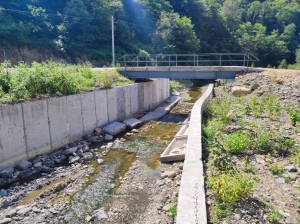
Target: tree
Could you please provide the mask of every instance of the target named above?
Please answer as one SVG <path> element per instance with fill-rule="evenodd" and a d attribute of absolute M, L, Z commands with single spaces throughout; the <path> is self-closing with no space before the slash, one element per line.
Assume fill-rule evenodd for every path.
<path fill-rule="evenodd" d="M 176 13 L 161 13 L 160 20 L 158 21 L 157 28 L 156 36 L 154 39 L 154 44 L 156 48 L 159 52 L 166 53 L 196 53 L 199 49 L 199 41 L 193 29 L 193 26 L 191 22 L 190 18 L 184 17 L 186 16 L 181 17 Z"/>

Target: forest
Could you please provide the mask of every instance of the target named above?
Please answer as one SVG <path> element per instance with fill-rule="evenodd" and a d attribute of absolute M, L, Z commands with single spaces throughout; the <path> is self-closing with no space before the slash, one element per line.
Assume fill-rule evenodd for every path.
<path fill-rule="evenodd" d="M 70 55 L 85 54 L 92 59 L 100 59 L 111 62 L 111 16 L 114 16 L 115 50 L 117 59 L 124 54 L 179 53 L 232 53 L 249 52 L 261 59 L 254 66 L 286 68 L 288 64 L 300 64 L 300 0 L 184 0 L 51 0 L 16 0 L 12 1 L 0 0 L 0 47 L 3 48 L 28 46 L 32 48 L 37 47 L 49 48 L 55 51 L 65 52 Z"/>

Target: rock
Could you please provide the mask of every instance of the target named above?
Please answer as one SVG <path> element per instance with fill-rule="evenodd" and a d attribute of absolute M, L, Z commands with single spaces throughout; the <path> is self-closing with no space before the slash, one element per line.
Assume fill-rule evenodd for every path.
<path fill-rule="evenodd" d="M 93 137 L 89 134 L 86 135 L 85 134 L 83 138 L 87 141 L 88 141 Z"/>
<path fill-rule="evenodd" d="M 296 224 L 297 223 L 296 220 L 289 218 L 285 220 L 285 223 L 288 224 Z"/>
<path fill-rule="evenodd" d="M 80 160 L 80 157 L 78 156 L 76 156 L 72 158 L 69 162 L 71 164 L 72 164 Z"/>
<path fill-rule="evenodd" d="M 0 194 L 2 196 L 7 196 L 8 194 L 6 190 L 5 189 L 1 189 Z"/>
<path fill-rule="evenodd" d="M 42 211 L 36 207 L 34 207 L 33 206 L 32 211 L 36 213 L 40 213 Z"/>
<path fill-rule="evenodd" d="M 67 157 L 65 155 L 61 155 L 60 158 L 61 160 L 65 160 Z"/>
<path fill-rule="evenodd" d="M 10 218 L 5 218 L 1 220 L 0 223 L 1 224 L 6 224 L 11 222 L 13 220 Z"/>
<path fill-rule="evenodd" d="M 163 186 L 165 183 L 165 181 L 163 180 L 161 180 L 157 182 L 158 187 L 159 186 Z"/>
<path fill-rule="evenodd" d="M 240 224 L 246 224 L 248 223 L 244 220 L 241 220 L 237 223 Z"/>
<path fill-rule="evenodd" d="M 112 148 L 113 144 L 112 142 L 111 142 L 107 144 L 106 149 L 108 149 Z"/>
<path fill-rule="evenodd" d="M 285 183 L 285 179 L 283 178 L 278 178 L 274 181 L 276 181 L 276 183 L 280 184 L 284 184 Z"/>
<path fill-rule="evenodd" d="M 169 211 L 170 208 L 174 206 L 174 203 L 171 203 L 167 205 L 162 208 L 163 211 Z"/>
<path fill-rule="evenodd" d="M 83 151 L 84 150 L 80 149 L 78 150 L 77 150 L 76 154 L 81 157 L 83 155 Z"/>
<path fill-rule="evenodd" d="M 98 164 L 102 164 L 103 163 L 103 159 L 97 159 Z"/>
<path fill-rule="evenodd" d="M 61 160 L 60 159 L 56 159 L 53 161 L 57 164 L 61 163 Z"/>
<path fill-rule="evenodd" d="M 113 136 L 112 135 L 106 134 L 104 138 L 105 141 L 109 141 L 113 139 Z"/>
<path fill-rule="evenodd" d="M 251 93 L 251 89 L 245 87 L 235 86 L 234 86 L 231 91 L 234 96 L 241 95 L 246 95 Z"/>
<path fill-rule="evenodd" d="M 108 217 L 106 213 L 103 209 L 99 209 L 101 210 L 97 210 L 93 215 L 91 219 L 93 221 L 100 221 L 108 218 Z"/>
<path fill-rule="evenodd" d="M 83 155 L 83 160 L 88 161 L 92 160 L 93 158 L 93 154 L 89 152 L 88 152 L 84 154 Z"/>
<path fill-rule="evenodd" d="M 58 90 L 55 94 L 58 96 L 62 96 L 64 95 L 60 92 Z"/>
<path fill-rule="evenodd" d="M 131 132 L 135 133 L 139 133 L 140 132 L 136 129 L 132 129 Z"/>
<path fill-rule="evenodd" d="M 297 167 L 293 164 L 291 164 L 286 166 L 285 165 L 284 170 L 285 170 L 289 172 L 297 172 L 298 171 Z"/>
<path fill-rule="evenodd" d="M 42 162 L 38 162 L 34 164 L 35 169 L 36 168 L 40 168 L 42 166 Z"/>
<path fill-rule="evenodd" d="M 19 176 L 21 172 L 19 171 L 15 171 L 13 175 L 15 177 Z"/>
<path fill-rule="evenodd" d="M 7 168 L 3 170 L 0 172 L 0 176 L 5 178 L 10 177 L 11 177 L 11 176 L 14 172 L 14 168 L 12 167 L 7 167 Z"/>
<path fill-rule="evenodd" d="M 50 172 L 52 169 L 50 167 L 46 166 L 42 166 L 41 171 L 44 172 Z"/>
<path fill-rule="evenodd" d="M 33 209 L 30 207 L 26 207 L 21 209 L 16 213 L 19 215 L 24 215 L 31 211 Z"/>
<path fill-rule="evenodd" d="M 101 128 L 97 127 L 96 129 L 95 127 L 95 133 L 100 134 L 101 134 L 102 131 Z"/>
<path fill-rule="evenodd" d="M 126 125 L 119 122 L 114 122 L 104 127 L 103 130 L 104 132 L 113 136 L 118 134 L 125 130 L 126 129 Z"/>
<path fill-rule="evenodd" d="M 288 178 L 293 181 L 295 181 L 298 177 L 297 173 L 288 173 L 283 175 L 284 178 Z"/>
<path fill-rule="evenodd" d="M 87 223 L 91 221 L 92 217 L 88 215 L 87 216 L 85 219 L 85 220 Z"/>
<path fill-rule="evenodd" d="M 10 217 L 14 216 L 17 212 L 17 210 L 15 209 L 10 209 L 6 215 L 6 217 Z"/>
<path fill-rule="evenodd" d="M 139 120 L 134 118 L 129 118 L 131 119 L 128 119 L 124 121 L 123 122 L 129 130 L 133 129 L 133 128 L 137 127 L 143 123 Z"/>
<path fill-rule="evenodd" d="M 250 87 L 251 91 L 252 91 L 257 89 L 261 86 L 258 84 L 254 84 Z"/>
<path fill-rule="evenodd" d="M 90 150 L 88 145 L 84 145 L 82 149 L 84 153 L 85 152 L 88 152 Z"/>
<path fill-rule="evenodd" d="M 64 155 L 71 155 L 77 151 L 77 147 L 73 147 L 68 149 L 67 148 L 64 152 Z"/>
<path fill-rule="evenodd" d="M 183 168 L 183 165 L 185 164 L 181 163 L 180 162 L 179 167 L 182 171 Z"/>
<path fill-rule="evenodd" d="M 32 163 L 25 160 L 21 160 L 21 162 L 20 160 L 16 167 L 20 170 L 24 170 L 28 168 L 32 165 Z"/>
<path fill-rule="evenodd" d="M 176 177 L 176 172 L 174 171 L 171 171 L 167 172 L 167 174 L 169 178 L 173 178 Z"/>

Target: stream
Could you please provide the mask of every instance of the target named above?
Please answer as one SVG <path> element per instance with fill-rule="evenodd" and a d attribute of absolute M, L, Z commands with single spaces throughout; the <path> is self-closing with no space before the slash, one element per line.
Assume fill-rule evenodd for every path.
<path fill-rule="evenodd" d="M 33 209 L 30 214 L 36 209 L 33 215 L 12 219 L 17 223 L 31 223 L 32 218 L 35 222 L 56 223 L 87 223 L 93 215 L 94 211 L 102 207 L 107 211 L 108 216 L 116 213 L 113 206 L 123 204 L 120 213 L 120 223 L 131 223 L 137 216 L 145 211 L 151 202 L 150 192 L 155 188 L 154 183 L 160 179 L 162 172 L 162 165 L 160 162 L 160 155 L 172 140 L 180 128 L 181 123 L 187 118 L 192 108 L 193 104 L 201 95 L 205 88 L 197 86 L 188 91 L 179 93 L 183 99 L 165 116 L 158 121 L 147 122 L 135 132 L 123 133 L 115 137 L 113 143 L 104 142 L 91 144 L 89 148 L 97 152 L 102 161 L 99 165 L 95 156 L 91 161 L 87 161 L 83 164 L 78 163 L 56 167 L 52 173 L 47 175 L 37 175 L 34 180 L 30 177 L 12 185 L 21 190 L 29 186 L 38 186 L 39 183 L 47 183 L 37 187 L 30 187 L 35 189 L 31 189 L 25 194 L 20 193 L 21 197 L 15 197 L 13 205 L 2 206 L 1 212 L 1 216 L 11 209 L 19 209 L 18 206 L 29 206 Z"/>

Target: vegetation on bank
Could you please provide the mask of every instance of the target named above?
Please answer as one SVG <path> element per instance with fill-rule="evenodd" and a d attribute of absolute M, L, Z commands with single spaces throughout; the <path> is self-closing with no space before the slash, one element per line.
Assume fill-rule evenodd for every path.
<path fill-rule="evenodd" d="M 91 71 L 92 67 L 90 63 L 86 63 L 75 65 L 50 61 L 48 61 L 41 63 L 33 62 L 31 65 L 27 63 L 22 62 L 15 66 L 11 65 L 10 61 L 6 61 L 0 64 L 0 103 L 10 103 L 19 102 L 30 99 L 48 97 L 55 94 L 58 95 L 64 94 L 65 95 L 79 93 L 79 92 L 92 90 L 96 88 L 110 88 L 114 86 L 129 84 L 134 82 L 118 74 L 116 70 L 112 69 L 101 71 Z"/>
<path fill-rule="evenodd" d="M 249 156 L 260 154 L 266 155 L 267 158 L 274 157 L 284 157 L 288 156 L 296 164 L 300 165 L 300 147 L 297 147 L 293 138 L 283 137 L 280 131 L 280 126 L 273 125 L 266 128 L 263 122 L 252 119 L 246 119 L 250 117 L 259 118 L 263 117 L 272 121 L 279 121 L 283 114 L 287 114 L 290 121 L 297 129 L 300 134 L 300 109 L 292 104 L 285 108 L 280 106 L 280 100 L 275 94 L 270 94 L 259 98 L 255 96 L 230 96 L 221 99 L 217 98 L 212 99 L 204 108 L 204 123 L 202 127 L 202 136 L 204 155 L 204 161 L 206 172 L 206 181 L 208 189 L 212 190 L 215 196 L 215 200 L 211 206 L 210 219 L 211 223 L 219 223 L 220 220 L 225 217 L 229 220 L 237 204 L 248 199 L 254 189 L 255 185 L 260 179 L 256 174 L 256 168 L 250 164 Z M 266 208 L 267 216 L 267 220 L 272 221 L 278 221 L 282 216 L 274 208 L 264 201 L 262 199 L 259 203 Z M 284 172 L 283 168 L 277 164 L 268 163 L 269 171 L 274 175 L 281 176 Z M 244 158 L 238 163 L 234 157 Z"/>
<path fill-rule="evenodd" d="M 115 20 L 115 39 L 116 59 L 127 53 L 204 53 L 251 52 L 261 60 L 254 65 L 264 67 L 280 67 L 284 68 L 289 64 L 300 63 L 297 59 L 300 49 L 300 1 L 288 0 L 272 1 L 262 0 L 258 1 L 238 0 L 187 0 L 183 1 L 173 0 L 159 0 L 155 1 L 145 0 L 75 0 L 62 0 L 53 2 L 44 0 L 16 0 L 12 1 L 1 1 L 0 6 L 0 28 L 1 32 L 0 47 L 4 48 L 12 46 L 19 47 L 24 46 L 50 48 L 57 52 L 66 52 L 69 57 L 74 57 L 84 54 L 88 55 L 90 59 L 100 59 L 106 61 L 111 61 L 111 15 Z"/>

